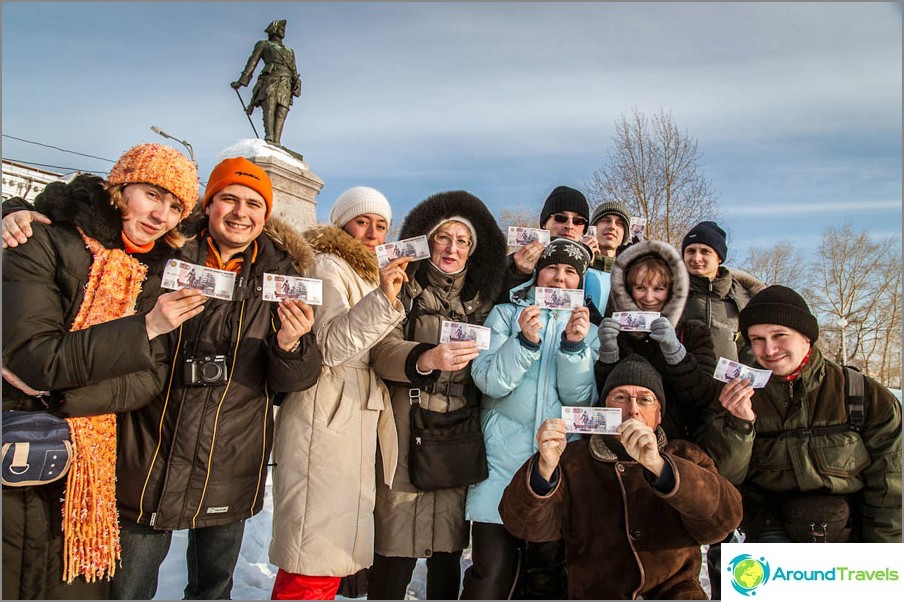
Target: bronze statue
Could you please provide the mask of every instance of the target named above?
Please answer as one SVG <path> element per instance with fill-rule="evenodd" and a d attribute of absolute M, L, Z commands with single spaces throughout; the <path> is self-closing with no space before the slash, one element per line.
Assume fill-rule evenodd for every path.
<path fill-rule="evenodd" d="M 285 35 L 286 20 L 273 20 L 265 30 L 269 39 L 257 42 L 240 78 L 230 85 L 235 89 L 248 85 L 258 62 L 263 59 L 264 66 L 253 89 L 252 96 L 245 113 L 250 116 L 257 105 L 262 107 L 266 142 L 279 146 L 284 123 L 294 97 L 301 96 L 301 81 L 297 72 L 294 53 L 292 49 L 282 43 Z"/>

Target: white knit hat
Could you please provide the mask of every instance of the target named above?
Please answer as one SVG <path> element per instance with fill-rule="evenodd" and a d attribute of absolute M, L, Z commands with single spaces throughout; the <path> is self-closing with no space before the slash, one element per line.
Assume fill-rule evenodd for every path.
<path fill-rule="evenodd" d="M 392 220 L 392 212 L 388 201 L 382 193 L 373 188 L 362 186 L 355 186 L 342 193 L 337 199 L 330 212 L 330 223 L 341 228 L 357 216 L 370 213 L 380 215 L 390 224 Z"/>
<path fill-rule="evenodd" d="M 472 255 L 477 245 L 477 237 L 476 230 L 470 220 L 459 215 L 455 215 L 444 219 L 438 222 L 431 229 L 426 236 L 429 238 L 439 229 L 439 227 L 453 221 L 461 223 L 467 227 L 471 234 L 472 242 L 468 255 Z"/>

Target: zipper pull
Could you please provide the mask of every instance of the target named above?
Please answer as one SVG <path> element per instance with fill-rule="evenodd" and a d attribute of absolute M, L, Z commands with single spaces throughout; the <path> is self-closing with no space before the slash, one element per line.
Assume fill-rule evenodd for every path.
<path fill-rule="evenodd" d="M 419 446 L 423 443 L 422 442 L 421 437 L 415 437 L 415 444 Z"/>
<path fill-rule="evenodd" d="M 153 527 L 156 523 L 157 513 L 155 512 L 151 514 L 151 520 L 150 518 L 149 526 Z"/>

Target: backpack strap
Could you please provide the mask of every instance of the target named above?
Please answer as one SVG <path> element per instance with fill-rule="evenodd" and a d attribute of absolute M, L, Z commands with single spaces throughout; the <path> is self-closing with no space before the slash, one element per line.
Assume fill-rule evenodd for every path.
<path fill-rule="evenodd" d="M 845 401 L 849 424 L 852 431 L 859 433 L 862 431 L 865 420 L 866 407 L 865 406 L 865 389 L 864 376 L 857 370 L 848 366 L 843 366 L 844 375 L 846 383 L 845 390 Z"/>

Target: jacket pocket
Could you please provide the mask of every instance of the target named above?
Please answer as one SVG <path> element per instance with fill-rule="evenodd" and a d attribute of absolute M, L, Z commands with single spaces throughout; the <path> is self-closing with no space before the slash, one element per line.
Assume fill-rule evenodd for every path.
<path fill-rule="evenodd" d="M 857 475 L 871 463 L 870 455 L 859 434 L 850 432 L 831 435 L 816 444 L 811 445 L 811 449 L 818 471 L 825 476 L 847 479 Z"/>
<path fill-rule="evenodd" d="M 754 445 L 750 463 L 752 468 L 765 471 L 783 470 L 792 468 L 789 456 L 788 449 L 786 445 L 776 441 L 769 444 Z"/>
<path fill-rule="evenodd" d="M 325 379 L 321 377 L 315 395 L 315 402 L 314 423 L 324 425 L 328 430 L 339 431 L 349 421 L 353 408 L 354 400 L 350 399 L 348 383 L 343 379 Z"/>

